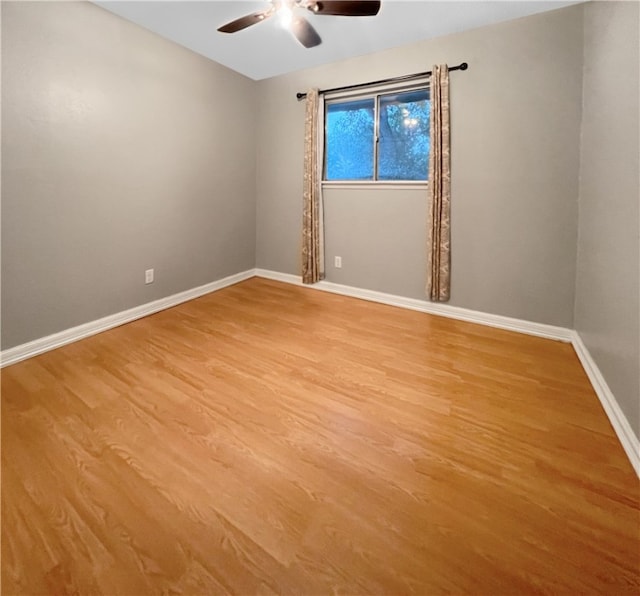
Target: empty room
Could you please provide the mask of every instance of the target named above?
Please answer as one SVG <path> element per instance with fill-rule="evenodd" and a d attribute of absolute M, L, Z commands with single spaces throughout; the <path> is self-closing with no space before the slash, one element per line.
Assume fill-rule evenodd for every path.
<path fill-rule="evenodd" d="M 3 595 L 323 594 L 639 594 L 640 586 L 640 3 L 633 1 L 461 1 L 343 0 L 130 1 L 2 1 L 1 6 L 1 586 Z"/>

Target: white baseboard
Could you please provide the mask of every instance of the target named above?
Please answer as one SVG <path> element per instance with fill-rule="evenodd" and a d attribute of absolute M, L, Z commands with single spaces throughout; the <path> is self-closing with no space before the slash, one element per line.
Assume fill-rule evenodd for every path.
<path fill-rule="evenodd" d="M 62 331 L 0 352 L 0 367 L 4 367 L 79 340 L 163 310 L 245 280 L 255 276 L 254 270 L 252 269 L 216 281 L 157 300 Z"/>
<path fill-rule="evenodd" d="M 299 276 L 260 269 L 255 269 L 256 276 L 302 286 L 312 289 L 330 292 L 428 313 L 556 340 L 571 342 L 590 381 L 636 473 L 640 476 L 640 442 L 635 435 L 595 362 L 575 330 L 485 313 L 448 305 L 413 299 L 322 281 L 312 285 L 304 285 Z"/>
<path fill-rule="evenodd" d="M 451 305 L 434 303 L 424 300 L 415 299 L 323 281 L 310 285 L 304 287 L 353 297 L 408 309 L 465 321 L 565 342 L 571 342 L 573 333 L 571 329 L 544 324 L 503 316 L 485 313 Z M 301 277 L 262 269 L 255 269 L 256 276 L 302 286 Z"/>
<path fill-rule="evenodd" d="M 615 431 L 622 446 L 638 476 L 640 477 L 640 440 L 636 436 L 596 363 L 586 347 L 577 331 L 573 331 L 572 344 L 581 363 Z"/>
<path fill-rule="evenodd" d="M 347 296 L 484 325 L 560 341 L 571 342 L 600 401 L 635 471 L 640 478 L 640 441 L 635 435 L 598 367 L 577 332 L 571 329 L 543 324 L 446 305 L 322 281 L 303 287 Z M 204 285 L 47 336 L 0 352 L 0 367 L 4 367 L 160 311 L 256 276 L 296 285 L 303 286 L 300 276 L 261 269 L 251 269 Z"/>

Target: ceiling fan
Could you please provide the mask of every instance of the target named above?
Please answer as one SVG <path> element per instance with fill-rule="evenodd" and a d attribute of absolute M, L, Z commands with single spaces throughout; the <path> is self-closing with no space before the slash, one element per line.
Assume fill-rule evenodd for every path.
<path fill-rule="evenodd" d="M 298 41 L 307 49 L 319 45 L 322 41 L 315 28 L 296 9 L 305 9 L 316 15 L 347 16 L 374 16 L 380 11 L 381 0 L 270 0 L 271 4 L 266 10 L 247 15 L 232 21 L 218 28 L 219 33 L 234 33 L 263 21 L 277 14 L 285 27 L 289 28 Z"/>

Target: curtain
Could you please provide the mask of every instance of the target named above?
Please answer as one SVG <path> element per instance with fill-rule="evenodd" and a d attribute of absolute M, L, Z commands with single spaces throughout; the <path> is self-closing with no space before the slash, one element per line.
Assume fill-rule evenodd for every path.
<path fill-rule="evenodd" d="M 303 228 L 302 251 L 302 281 L 306 284 L 313 284 L 324 278 L 324 236 L 322 190 L 321 185 L 323 161 L 323 141 L 321 132 L 324 120 L 324 103 L 321 99 L 317 89 L 312 89 L 307 92 L 305 114 L 304 161 L 303 194 Z"/>
<path fill-rule="evenodd" d="M 428 224 L 427 295 L 431 301 L 441 302 L 448 301 L 450 296 L 450 135 L 449 112 L 449 73 L 447 65 L 437 65 L 433 67 L 430 82 L 431 111 L 430 124 L 430 148 L 428 185 L 429 193 Z"/>

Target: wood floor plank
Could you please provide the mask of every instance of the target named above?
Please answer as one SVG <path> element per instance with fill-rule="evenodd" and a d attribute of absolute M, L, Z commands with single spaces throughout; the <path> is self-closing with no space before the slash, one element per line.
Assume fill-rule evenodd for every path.
<path fill-rule="evenodd" d="M 2 371 L 2 592 L 6 594 L 393 594 L 638 593 L 640 589 L 640 485 L 570 345 L 255 278 L 7 368 Z"/>

